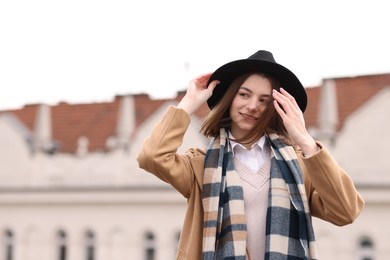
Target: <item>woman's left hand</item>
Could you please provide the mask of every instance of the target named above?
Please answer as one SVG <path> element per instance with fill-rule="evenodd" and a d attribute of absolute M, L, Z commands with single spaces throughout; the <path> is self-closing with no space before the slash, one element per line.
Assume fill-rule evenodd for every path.
<path fill-rule="evenodd" d="M 273 90 L 274 105 L 276 110 L 281 117 L 291 140 L 301 148 L 305 156 L 309 157 L 318 151 L 318 147 L 315 141 L 312 137 L 308 132 L 306 128 L 304 119 L 303 114 L 296 102 L 295 98 L 282 88 L 281 88 L 279 93 L 277 90 Z"/>

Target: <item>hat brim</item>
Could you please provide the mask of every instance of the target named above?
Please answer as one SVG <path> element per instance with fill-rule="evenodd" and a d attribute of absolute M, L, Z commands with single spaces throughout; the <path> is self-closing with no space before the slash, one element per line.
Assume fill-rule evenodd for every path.
<path fill-rule="evenodd" d="M 243 59 L 227 63 L 216 70 L 211 76 L 208 83 L 212 82 L 214 80 L 219 80 L 220 82 L 214 90 L 212 96 L 206 102 L 211 110 L 222 98 L 230 85 L 235 78 L 245 73 L 256 72 L 262 72 L 271 76 L 280 81 L 283 88 L 294 97 L 298 105 L 303 112 L 305 111 L 307 104 L 307 95 L 303 86 L 295 74 L 285 67 L 277 63 L 267 61 L 265 60 Z"/>

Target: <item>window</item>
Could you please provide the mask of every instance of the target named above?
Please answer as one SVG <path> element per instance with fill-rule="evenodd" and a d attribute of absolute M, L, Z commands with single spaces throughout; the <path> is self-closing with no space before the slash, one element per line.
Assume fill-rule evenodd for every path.
<path fill-rule="evenodd" d="M 57 232 L 57 237 L 58 255 L 58 260 L 66 260 L 67 258 L 67 236 L 65 232 L 66 231 L 61 230 Z"/>
<path fill-rule="evenodd" d="M 85 240 L 86 260 L 94 260 L 95 258 L 95 236 L 93 232 L 89 230 L 88 229 L 85 233 Z"/>
<path fill-rule="evenodd" d="M 4 259 L 7 260 L 13 260 L 13 255 L 14 239 L 14 235 L 12 231 L 7 229 L 4 233 L 4 253 L 5 251 Z"/>
<path fill-rule="evenodd" d="M 367 237 L 360 239 L 359 244 L 359 259 L 362 260 L 374 260 L 374 247 L 373 243 L 371 239 Z"/>
<path fill-rule="evenodd" d="M 148 232 L 145 235 L 145 260 L 154 260 L 155 258 L 155 238 L 153 234 L 154 233 Z"/>

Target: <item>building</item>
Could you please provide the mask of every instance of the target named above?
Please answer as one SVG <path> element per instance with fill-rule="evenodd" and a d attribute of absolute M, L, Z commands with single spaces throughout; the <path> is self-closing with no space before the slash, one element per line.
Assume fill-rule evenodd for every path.
<path fill-rule="evenodd" d="M 178 98 L 153 100 L 143 94 L 138 95 L 118 96 L 111 102 L 84 104 L 71 104 L 63 103 L 53 106 L 43 104 L 27 105 L 20 109 L 0 111 L 0 260 L 56 259 L 61 260 L 174 259 L 177 244 L 186 204 L 186 200 L 168 185 L 139 169 L 135 158 L 145 137 L 149 134 L 155 122 L 159 120 L 168 106 L 176 103 L 184 93 L 178 93 Z M 307 88 L 309 102 L 305 117 L 308 128 L 315 137 L 325 143 L 339 162 L 349 173 L 366 201 L 366 207 L 355 223 L 344 227 L 337 227 L 316 219 L 314 223 L 317 236 L 320 259 L 371 260 L 389 259 L 390 255 L 389 239 L 390 228 L 385 222 L 390 216 L 390 166 L 387 147 L 390 147 L 390 138 L 387 134 L 390 130 L 390 74 L 379 74 L 354 77 L 324 79 L 321 86 Z M 207 141 L 199 135 L 201 120 L 208 108 L 203 106 L 193 118 L 190 128 L 184 139 L 182 151 L 191 146 L 207 146 Z"/>

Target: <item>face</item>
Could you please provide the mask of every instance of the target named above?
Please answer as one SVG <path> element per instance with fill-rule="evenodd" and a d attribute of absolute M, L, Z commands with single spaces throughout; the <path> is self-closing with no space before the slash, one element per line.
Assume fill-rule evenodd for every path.
<path fill-rule="evenodd" d="M 247 135 L 256 125 L 259 122 L 260 116 L 264 109 L 271 100 L 272 99 L 271 95 L 272 89 L 271 83 L 268 79 L 261 75 L 253 74 L 246 79 L 245 82 L 241 85 L 232 102 L 230 109 L 230 116 L 232 120 L 231 133 L 236 138 L 241 138 Z"/>

